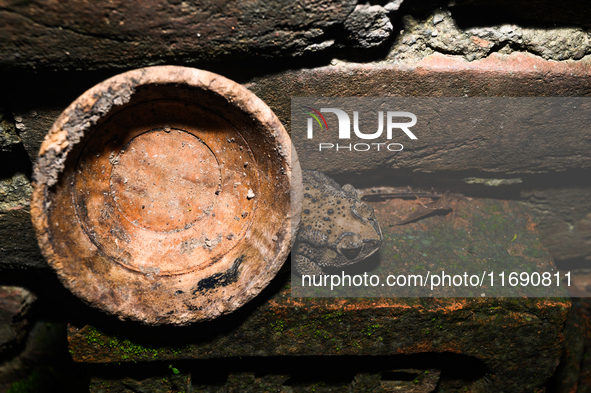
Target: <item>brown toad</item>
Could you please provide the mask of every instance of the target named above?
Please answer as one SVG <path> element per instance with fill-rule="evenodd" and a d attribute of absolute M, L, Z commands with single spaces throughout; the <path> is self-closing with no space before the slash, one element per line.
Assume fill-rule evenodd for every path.
<path fill-rule="evenodd" d="M 359 199 L 357 192 L 351 185 L 340 186 L 333 180 L 321 172 L 304 170 L 302 174 L 304 191 L 303 212 L 294 252 L 294 262 L 296 271 L 303 275 L 318 275 L 323 274 L 322 267 L 343 267 L 361 261 L 376 252 L 382 244 L 383 236 L 372 207 Z"/>

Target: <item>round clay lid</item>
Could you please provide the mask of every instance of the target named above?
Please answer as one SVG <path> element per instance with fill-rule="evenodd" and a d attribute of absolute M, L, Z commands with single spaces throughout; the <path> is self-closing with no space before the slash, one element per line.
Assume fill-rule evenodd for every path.
<path fill-rule="evenodd" d="M 66 287 L 88 303 L 118 317 L 150 324 L 182 324 L 211 319 L 237 309 L 260 292 L 276 274 L 287 258 L 299 220 L 297 212 L 301 202 L 301 178 L 299 165 L 287 133 L 272 111 L 259 99 L 241 85 L 215 74 L 185 67 L 161 66 L 130 71 L 102 82 L 85 93 L 67 108 L 56 121 L 41 147 L 35 170 L 32 216 L 42 251 Z"/>

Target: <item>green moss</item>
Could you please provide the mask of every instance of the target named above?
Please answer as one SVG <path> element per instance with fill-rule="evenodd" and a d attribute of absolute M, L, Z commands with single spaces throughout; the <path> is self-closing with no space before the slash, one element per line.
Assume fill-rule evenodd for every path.
<path fill-rule="evenodd" d="M 376 330 L 380 328 L 380 325 L 376 323 L 372 324 L 371 324 L 364 329 L 363 328 L 362 333 L 368 337 L 370 337 L 374 334 Z"/>
<path fill-rule="evenodd" d="M 91 344 L 102 346 L 103 344 L 102 337 L 102 333 L 95 328 L 93 327 L 89 327 L 86 336 L 87 342 L 89 345 L 93 345 Z"/>
<path fill-rule="evenodd" d="M 159 350 L 150 346 L 145 346 L 133 342 L 127 339 L 121 339 L 115 336 L 106 336 L 97 329 L 93 327 L 89 327 L 88 332 L 86 336 L 88 344 L 91 344 L 111 348 L 116 354 L 120 355 L 121 360 L 125 361 L 131 359 L 137 360 L 158 359 L 160 354 L 164 354 L 164 350 Z"/>
<path fill-rule="evenodd" d="M 281 320 L 277 320 L 277 321 L 271 323 L 271 327 L 277 332 L 283 332 L 285 328 L 285 321 Z"/>
<path fill-rule="evenodd" d="M 432 323 L 434 324 L 435 328 L 441 330 L 443 329 L 443 325 L 439 318 L 432 318 Z"/>
<path fill-rule="evenodd" d="M 341 320 L 341 318 L 344 314 L 344 313 L 340 311 L 335 311 L 337 312 L 328 313 L 322 316 L 325 320 L 337 319 L 340 323 Z"/>

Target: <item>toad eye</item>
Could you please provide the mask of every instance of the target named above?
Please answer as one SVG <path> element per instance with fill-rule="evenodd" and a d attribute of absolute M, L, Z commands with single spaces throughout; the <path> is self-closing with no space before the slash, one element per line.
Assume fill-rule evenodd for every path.
<path fill-rule="evenodd" d="M 364 220 L 374 221 L 375 219 L 373 208 L 369 205 L 365 203 L 356 203 L 352 209 L 354 214 L 358 217 Z"/>

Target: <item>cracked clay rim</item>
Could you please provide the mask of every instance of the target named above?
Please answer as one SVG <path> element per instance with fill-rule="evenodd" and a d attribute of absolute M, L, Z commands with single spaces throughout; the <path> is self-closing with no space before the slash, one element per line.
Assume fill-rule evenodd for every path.
<path fill-rule="evenodd" d="M 178 66 L 160 66 L 135 70 L 118 75 L 93 87 L 71 104 L 56 121 L 43 142 L 35 168 L 35 179 L 31 213 L 41 250 L 66 287 L 88 303 L 118 317 L 155 325 L 166 324 L 184 325 L 193 322 L 212 319 L 235 310 L 257 295 L 273 278 L 286 260 L 299 220 L 299 214 L 291 214 L 291 205 L 301 205 L 301 177 L 299 165 L 288 134 L 271 110 L 259 99 L 241 85 L 213 73 Z"/>

